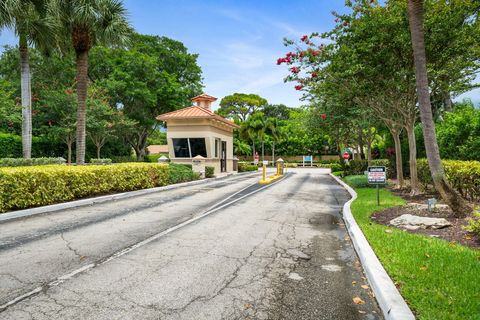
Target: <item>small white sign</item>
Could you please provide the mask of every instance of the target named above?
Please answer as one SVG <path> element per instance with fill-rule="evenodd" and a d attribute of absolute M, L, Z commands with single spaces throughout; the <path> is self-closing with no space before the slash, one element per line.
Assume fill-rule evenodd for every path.
<path fill-rule="evenodd" d="M 268 160 L 264 160 L 263 163 L 263 165 L 268 165 Z"/>

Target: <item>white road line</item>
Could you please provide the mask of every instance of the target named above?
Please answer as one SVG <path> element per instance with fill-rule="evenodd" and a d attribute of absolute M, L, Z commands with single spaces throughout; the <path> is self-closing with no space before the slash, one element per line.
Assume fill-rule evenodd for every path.
<path fill-rule="evenodd" d="M 260 191 L 270 187 L 282 181 L 284 177 L 272 183 L 264 186 L 238 198 L 224 204 L 218 207 L 215 207 L 256 184 L 250 185 L 238 191 L 212 206 L 199 215 L 175 226 L 169 228 L 142 241 L 138 243 L 118 251 L 113 254 L 104 260 L 96 263 L 92 263 L 81 267 L 73 271 L 61 276 L 54 280 L 42 286 L 36 288 L 20 296 L 19 296 L 0 306 L 0 312 L 13 305 L 34 295 L 53 287 L 57 286 L 79 274 L 94 268 L 97 266 L 105 264 L 122 256 L 134 250 L 144 246 L 164 236 L 181 228 L 197 221 L 232 204 L 237 202 Z"/>

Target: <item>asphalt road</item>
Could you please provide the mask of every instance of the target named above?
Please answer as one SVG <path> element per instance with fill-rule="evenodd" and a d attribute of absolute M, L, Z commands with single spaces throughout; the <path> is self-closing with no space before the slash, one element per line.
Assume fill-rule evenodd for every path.
<path fill-rule="evenodd" d="M 348 194 L 321 169 L 294 169 L 281 181 L 266 188 L 255 184 L 259 177 L 237 176 L 221 181 L 170 190 L 138 197 L 46 214 L 0 224 L 0 319 L 381 319 L 381 313 L 369 289 L 341 219 L 341 207 L 348 198 Z M 361 298 L 360 304 L 354 303 L 354 298 Z"/>

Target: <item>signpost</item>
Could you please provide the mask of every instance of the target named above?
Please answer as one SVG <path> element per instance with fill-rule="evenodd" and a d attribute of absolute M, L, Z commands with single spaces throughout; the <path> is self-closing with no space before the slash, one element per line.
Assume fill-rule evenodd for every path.
<path fill-rule="evenodd" d="M 313 156 L 309 155 L 311 156 L 303 156 L 303 167 L 305 167 L 305 162 L 310 162 L 310 167 L 314 166 L 313 165 Z"/>
<path fill-rule="evenodd" d="M 379 187 L 379 185 L 383 185 L 386 184 L 387 180 L 386 167 L 384 166 L 369 166 L 367 169 L 367 175 L 368 183 L 371 184 L 376 185 L 377 193 L 377 206 L 381 205 L 380 204 Z"/>

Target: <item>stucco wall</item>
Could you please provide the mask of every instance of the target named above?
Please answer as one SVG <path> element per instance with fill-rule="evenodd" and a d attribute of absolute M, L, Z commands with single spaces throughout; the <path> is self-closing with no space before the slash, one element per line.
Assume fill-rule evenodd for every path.
<path fill-rule="evenodd" d="M 175 158 L 172 139 L 175 138 L 205 138 L 207 152 L 206 165 L 215 167 L 215 173 L 220 173 L 220 152 L 218 152 L 218 157 L 215 159 L 215 139 L 221 139 L 222 141 L 226 141 L 227 149 L 227 172 L 233 171 L 233 128 L 214 120 L 206 119 L 189 119 L 187 120 L 170 120 L 167 124 L 167 140 L 170 159 L 175 163 L 191 163 L 192 159 L 190 158 Z"/>

